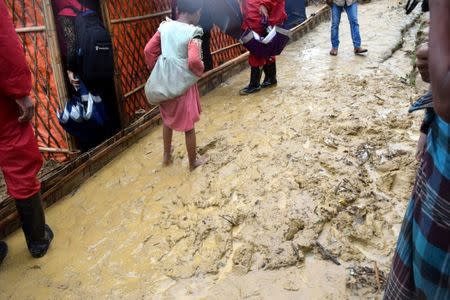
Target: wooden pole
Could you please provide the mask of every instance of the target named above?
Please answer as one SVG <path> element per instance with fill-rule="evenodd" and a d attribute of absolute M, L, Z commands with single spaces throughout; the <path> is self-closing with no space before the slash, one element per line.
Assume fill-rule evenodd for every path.
<path fill-rule="evenodd" d="M 139 91 L 144 88 L 146 84 L 145 83 L 138 86 L 138 87 L 129 92 L 125 94 L 124 93 L 124 97 L 125 99 L 131 96 Z"/>
<path fill-rule="evenodd" d="M 229 49 L 236 48 L 234 47 L 238 47 L 242 44 L 240 43 L 236 43 L 231 45 L 230 45 L 226 47 L 222 48 L 211 53 L 211 55 L 216 55 L 214 54 L 220 53 Z"/>
<path fill-rule="evenodd" d="M 149 19 L 166 15 L 170 15 L 171 14 L 171 10 L 166 10 L 168 11 L 159 12 L 157 13 L 149 14 L 142 16 L 131 17 L 119 19 L 115 19 L 110 21 L 111 24 L 124 23 L 137 21 Z"/>
<path fill-rule="evenodd" d="M 64 68 L 62 64 L 61 54 L 58 41 L 56 28 L 53 11 L 52 5 L 50 0 L 43 0 L 43 6 L 44 16 L 46 27 L 46 34 L 51 60 L 51 65 L 59 99 L 59 107 L 64 107 L 68 98 L 68 92 L 66 87 L 65 82 Z M 76 145 L 74 139 L 70 137 L 66 132 L 65 134 L 66 142 L 71 150 L 76 149 Z"/>
<path fill-rule="evenodd" d="M 49 147 L 39 147 L 39 151 L 41 152 L 54 153 L 71 154 L 76 154 L 81 152 L 79 151 L 72 151 L 68 149 L 53 148 Z"/>
<path fill-rule="evenodd" d="M 112 25 L 110 20 L 108 7 L 107 5 L 107 1 L 103 0 L 100 0 L 100 7 L 102 14 L 103 19 L 105 26 L 108 30 L 111 36 L 113 46 L 114 68 L 115 71 L 114 76 L 114 86 L 116 94 L 116 106 L 118 110 L 121 123 L 121 129 L 128 125 L 128 121 L 125 116 L 126 116 L 124 111 L 125 103 L 125 98 L 124 98 L 121 86 L 121 82 L 120 78 L 121 74 L 118 67 L 118 57 L 117 50 L 115 46 L 115 38 L 114 33 L 112 29 Z"/>
<path fill-rule="evenodd" d="M 20 34 L 21 33 L 26 33 L 41 32 L 46 31 L 46 26 L 33 26 L 31 27 L 27 27 L 17 28 L 15 29 L 16 33 Z"/>

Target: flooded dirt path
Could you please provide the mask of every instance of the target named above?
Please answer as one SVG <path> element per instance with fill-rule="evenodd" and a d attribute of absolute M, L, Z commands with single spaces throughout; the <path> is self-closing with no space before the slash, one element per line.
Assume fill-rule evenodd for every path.
<path fill-rule="evenodd" d="M 414 159 L 415 144 L 419 134 L 420 117 L 406 114 L 409 104 L 420 92 L 408 84 L 416 25 L 406 32 L 403 47 L 391 55 L 402 38 L 402 31 L 416 16 L 406 17 L 396 1 L 379 0 L 359 7 L 363 45 L 370 49 L 368 57 L 353 56 L 347 20 L 343 14 L 341 30 L 341 49 L 338 57 L 329 57 L 329 23 L 321 25 L 299 41 L 290 45 L 278 61 L 279 86 L 247 97 L 238 96 L 238 90 L 248 81 L 248 71 L 239 74 L 203 98 L 203 116 L 197 127 L 200 153 L 210 156 L 210 163 L 189 174 L 183 134 L 175 134 L 175 160 L 173 166 L 164 169 L 161 164 L 162 152 L 161 128 L 157 128 L 114 160 L 70 196 L 48 209 L 47 217 L 57 236 L 48 255 L 37 261 L 28 257 L 20 231 L 8 238 L 10 253 L 0 271 L 0 298 L 77 299 L 109 298 L 182 299 L 339 299 L 380 296 L 378 289 L 388 272 L 391 258 L 417 165 Z M 375 271 L 380 272 L 380 283 L 375 280 Z"/>

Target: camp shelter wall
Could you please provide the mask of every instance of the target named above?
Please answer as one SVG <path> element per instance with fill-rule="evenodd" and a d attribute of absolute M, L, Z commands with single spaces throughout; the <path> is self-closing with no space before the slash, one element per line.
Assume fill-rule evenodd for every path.
<path fill-rule="evenodd" d="M 146 44 L 156 31 L 161 21 L 170 16 L 171 10 L 170 0 L 106 0 L 101 2 L 105 19 L 112 35 L 115 53 L 116 65 L 116 81 L 120 104 L 123 113 L 124 123 L 128 124 L 134 120 L 144 112 L 152 108 L 147 104 L 143 87 L 150 73 L 145 65 L 143 52 Z M 213 56 L 213 61 L 215 67 L 238 56 L 244 52 L 238 41 L 222 33 L 216 28 L 214 28 L 211 40 L 211 49 Z"/>
<path fill-rule="evenodd" d="M 25 55 L 32 74 L 32 89 L 31 96 L 36 103 L 36 113 L 32 121 L 34 127 L 37 140 L 42 152 L 47 156 L 51 155 L 54 156 L 69 149 L 69 142 L 68 137 L 64 130 L 60 127 L 56 116 L 56 112 L 60 107 L 60 99 L 67 96 L 63 86 L 56 84 L 61 80 L 62 74 L 62 70 L 58 54 L 56 35 L 55 33 L 50 0 L 4 0 L 12 17 L 19 39 L 23 46 Z M 64 158 L 60 156 L 55 158 Z"/>

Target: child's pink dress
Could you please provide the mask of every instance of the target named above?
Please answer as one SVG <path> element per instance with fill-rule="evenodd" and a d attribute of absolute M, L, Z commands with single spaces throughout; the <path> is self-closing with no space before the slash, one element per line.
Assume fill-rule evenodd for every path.
<path fill-rule="evenodd" d="M 164 125 L 174 130 L 184 132 L 192 130 L 194 128 L 194 124 L 199 120 L 201 109 L 199 98 L 200 98 L 197 84 L 194 84 L 185 94 L 172 100 L 165 101 L 160 103 L 160 111 Z M 188 50 L 188 59 L 189 69 L 197 76 L 201 76 L 204 70 L 204 66 L 201 57 L 201 42 L 194 40 L 189 43 Z M 145 61 L 149 69 L 152 70 L 156 63 L 158 58 L 161 54 L 161 45 L 160 34 L 158 31 L 147 44 L 144 51 L 145 55 Z"/>

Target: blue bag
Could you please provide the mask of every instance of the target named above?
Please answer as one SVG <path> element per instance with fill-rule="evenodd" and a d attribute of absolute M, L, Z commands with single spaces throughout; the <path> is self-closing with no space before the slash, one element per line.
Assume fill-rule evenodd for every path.
<path fill-rule="evenodd" d="M 57 112 L 57 116 L 60 124 L 68 133 L 82 141 L 97 140 L 99 136 L 103 135 L 104 129 L 107 123 L 107 116 L 105 110 L 104 105 L 100 96 L 91 94 L 83 83 L 81 83 L 76 95 L 69 99 L 63 111 L 61 112 Z"/>

